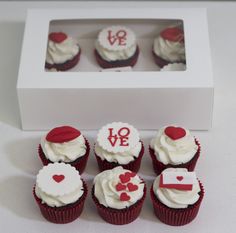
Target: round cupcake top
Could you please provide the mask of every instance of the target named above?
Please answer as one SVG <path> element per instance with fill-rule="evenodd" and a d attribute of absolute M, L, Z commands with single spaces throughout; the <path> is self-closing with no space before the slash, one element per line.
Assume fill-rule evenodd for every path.
<path fill-rule="evenodd" d="M 157 159 L 158 160 L 164 164 L 178 165 L 180 164 L 189 162 L 195 155 L 198 149 L 198 145 L 196 143 L 194 138 L 190 133 L 190 131 L 184 128 L 176 126 L 167 126 L 169 127 L 164 127 L 158 131 L 156 137 L 151 140 L 150 147 L 153 149 Z"/>
<path fill-rule="evenodd" d="M 46 58 L 46 62 L 50 64 L 61 64 L 72 59 L 73 58 L 79 53 L 80 49 L 76 40 L 66 34 L 62 32 L 53 32 L 49 34 L 48 38 L 48 42 Z"/>
<path fill-rule="evenodd" d="M 195 172 L 188 172 L 188 170 L 184 168 L 168 168 L 161 173 L 155 180 L 153 184 L 153 189 L 154 193 L 160 202 L 167 206 L 171 208 L 186 208 L 191 205 L 197 202 L 200 196 L 199 194 L 201 190 L 198 180 L 197 180 Z"/>
<path fill-rule="evenodd" d="M 145 184 L 144 183 L 137 174 L 125 169 L 121 167 L 116 167 L 116 168 L 109 170 L 104 171 L 98 174 L 94 179 L 94 196 L 98 199 L 99 203 L 107 207 L 118 209 L 123 209 L 130 206 L 134 204 L 143 197 Z"/>
<path fill-rule="evenodd" d="M 41 142 L 41 146 L 46 158 L 53 162 L 57 162 L 61 161 L 66 162 L 71 162 L 84 155 L 85 155 L 86 151 L 85 139 L 84 138 L 80 131 L 70 126 L 60 126 L 62 127 L 57 127 L 48 132 L 47 135 L 42 137 Z"/>
<path fill-rule="evenodd" d="M 81 197 L 83 193 L 83 183 L 80 176 L 78 171 L 75 168 L 68 164 L 60 163 L 51 163 L 48 165 L 43 167 L 39 172 L 36 179 L 36 186 L 35 191 L 37 196 L 41 199 L 43 203 L 45 203 L 50 206 L 54 207 L 55 206 L 57 207 L 73 203 Z"/>
<path fill-rule="evenodd" d="M 130 47 L 135 44 L 136 44 L 136 39 L 135 35 L 129 28 L 122 26 L 112 26 L 110 27 L 105 28 L 99 33 L 98 38 L 98 42 L 105 48 L 109 50 L 113 50 L 117 51 L 126 49 Z"/>
<path fill-rule="evenodd" d="M 171 62 L 176 62 L 185 61 L 185 51 L 184 38 L 184 34 L 183 30 L 177 27 L 169 27 L 171 28 L 167 28 L 160 32 L 160 34 L 154 41 L 153 50 L 156 55 L 159 56 L 165 60 Z"/>

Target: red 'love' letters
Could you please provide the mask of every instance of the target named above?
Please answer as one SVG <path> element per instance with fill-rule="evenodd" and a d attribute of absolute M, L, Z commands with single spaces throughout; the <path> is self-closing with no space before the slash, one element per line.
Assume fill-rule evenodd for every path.
<path fill-rule="evenodd" d="M 126 44 L 126 42 L 125 42 L 127 38 L 126 39 L 127 32 L 125 30 L 121 30 L 117 31 L 115 35 L 112 35 L 112 31 L 110 30 L 108 30 L 108 34 L 107 38 L 110 44 L 110 45 L 114 45 L 115 43 L 119 46 L 125 46 Z"/>
<path fill-rule="evenodd" d="M 108 131 L 109 129 L 109 134 L 108 139 L 110 143 L 112 146 L 113 147 L 115 146 L 118 140 L 120 141 L 119 146 L 129 146 L 129 143 L 127 142 L 129 138 L 130 137 L 128 137 L 130 133 L 130 129 L 126 127 L 123 127 L 119 129 L 117 134 L 113 134 L 113 132 L 114 128 L 109 128 Z"/>

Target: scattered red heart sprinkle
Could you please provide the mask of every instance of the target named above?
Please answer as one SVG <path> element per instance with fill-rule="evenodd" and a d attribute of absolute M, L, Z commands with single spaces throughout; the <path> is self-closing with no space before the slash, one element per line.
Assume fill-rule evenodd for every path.
<path fill-rule="evenodd" d="M 124 183 L 128 183 L 130 181 L 131 177 L 129 175 L 125 174 L 121 174 L 119 177 L 121 182 Z"/>
<path fill-rule="evenodd" d="M 53 143 L 61 143 L 70 141 L 80 136 L 81 135 L 80 131 L 72 127 L 68 126 L 63 126 L 52 129 L 48 134 L 47 133 L 46 140 Z"/>
<path fill-rule="evenodd" d="M 138 190 L 138 185 L 136 185 L 132 183 L 128 183 L 127 186 L 129 191 L 132 192 Z"/>
<path fill-rule="evenodd" d="M 175 27 L 171 28 L 168 28 L 164 30 L 160 33 L 161 37 L 167 40 L 175 42 L 184 42 L 184 33 L 182 29 Z"/>
<path fill-rule="evenodd" d="M 127 193 L 123 192 L 120 194 L 120 201 L 129 201 L 130 199 L 130 197 Z"/>
<path fill-rule="evenodd" d="M 65 179 L 65 176 L 63 175 L 53 175 L 52 177 L 55 182 L 59 183 Z"/>
<path fill-rule="evenodd" d="M 132 172 L 127 172 L 124 174 L 130 177 L 135 177 L 136 175 L 136 173 Z"/>
<path fill-rule="evenodd" d="M 176 140 L 181 138 L 185 136 L 186 134 L 186 133 L 185 129 L 184 129 L 180 127 L 168 126 L 170 127 L 165 128 L 165 130 L 164 131 L 167 136 L 173 140 Z"/>
<path fill-rule="evenodd" d="M 49 34 L 49 39 L 54 42 L 56 43 L 60 43 L 64 41 L 66 38 L 67 40 L 67 35 L 65 33 L 61 32 L 54 32 Z"/>
<path fill-rule="evenodd" d="M 122 183 L 118 183 L 116 186 L 116 190 L 119 191 L 125 190 L 126 189 L 126 185 L 120 184 Z"/>

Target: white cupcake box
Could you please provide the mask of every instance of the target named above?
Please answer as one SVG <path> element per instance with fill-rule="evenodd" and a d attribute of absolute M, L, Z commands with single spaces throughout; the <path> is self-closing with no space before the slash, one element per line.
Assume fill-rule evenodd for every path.
<path fill-rule="evenodd" d="M 206 9 L 196 9 L 138 8 L 118 8 L 114 9 L 106 8 L 95 9 L 91 8 L 77 9 L 32 9 L 28 11 L 24 36 L 17 88 L 23 130 L 46 130 L 55 126 L 67 124 L 83 129 L 97 129 L 109 122 L 119 121 L 128 122 L 140 129 L 155 129 L 172 124 L 181 125 L 194 130 L 206 130 L 211 129 L 214 91 L 210 54 Z M 129 68 L 119 72 L 100 72 L 101 68 L 97 65 L 94 55 L 94 43 L 99 30 L 110 25 L 124 25 L 130 28 L 135 32 L 140 49 L 140 54 L 138 62 L 131 72 Z M 183 26 L 185 39 L 186 63 L 186 71 L 165 71 L 161 72 L 159 67 L 155 64 L 152 55 L 153 40 L 161 30 L 169 26 Z M 47 72 L 44 68 L 48 35 L 52 31 L 62 31 L 77 39 L 82 49 L 81 59 L 78 65 L 70 71 L 64 72 Z"/>

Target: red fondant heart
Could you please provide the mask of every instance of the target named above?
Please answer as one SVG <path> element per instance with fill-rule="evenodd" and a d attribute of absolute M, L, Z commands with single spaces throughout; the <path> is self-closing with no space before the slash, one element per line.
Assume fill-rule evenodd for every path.
<path fill-rule="evenodd" d="M 59 183 L 65 179 L 65 176 L 63 175 L 53 175 L 52 177 L 54 181 L 57 181 L 55 182 Z"/>
<path fill-rule="evenodd" d="M 132 192 L 138 190 L 138 186 L 132 183 L 128 183 L 127 186 L 129 191 Z"/>
<path fill-rule="evenodd" d="M 181 138 L 185 136 L 186 135 L 186 131 L 183 128 L 179 127 L 170 126 L 164 129 L 166 130 L 164 131 L 167 136 L 173 140 L 176 140 Z"/>
<path fill-rule="evenodd" d="M 175 42 L 184 42 L 184 33 L 182 29 L 174 27 L 175 28 L 168 28 L 164 30 L 160 33 L 161 37 L 167 40 Z"/>
<path fill-rule="evenodd" d="M 121 174 L 119 177 L 121 182 L 124 183 L 128 183 L 130 181 L 131 177 L 126 173 L 125 174 Z"/>
<path fill-rule="evenodd" d="M 54 143 L 61 143 L 70 141 L 80 136 L 81 135 L 80 131 L 72 127 L 68 126 L 61 126 L 63 127 L 58 127 L 53 129 L 47 134 L 46 139 L 48 141 Z"/>
<path fill-rule="evenodd" d="M 61 32 L 54 32 L 49 34 L 49 39 L 54 42 L 56 43 L 60 43 L 64 41 L 66 38 L 67 40 L 67 35 L 65 33 Z"/>
<path fill-rule="evenodd" d="M 127 193 L 123 192 L 120 194 L 120 201 L 129 201 L 130 199 L 130 197 Z"/>
<path fill-rule="evenodd" d="M 132 172 L 126 172 L 125 175 L 131 177 L 135 177 L 136 173 Z"/>
<path fill-rule="evenodd" d="M 177 176 L 176 178 L 178 181 L 182 181 L 184 177 L 182 176 Z"/>
<path fill-rule="evenodd" d="M 118 183 L 116 186 L 116 190 L 119 191 L 125 190 L 126 189 L 126 185 L 120 184 L 122 183 Z"/>

